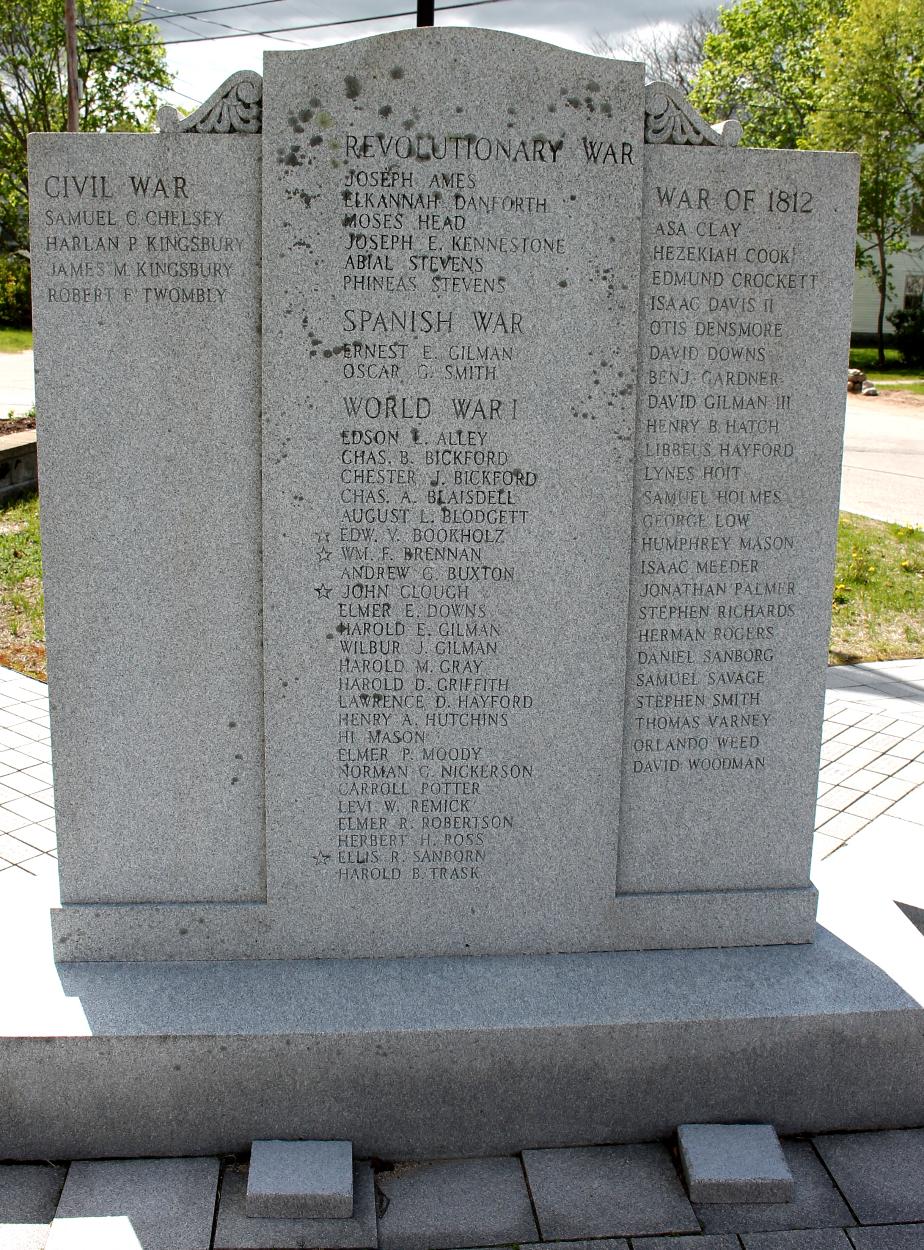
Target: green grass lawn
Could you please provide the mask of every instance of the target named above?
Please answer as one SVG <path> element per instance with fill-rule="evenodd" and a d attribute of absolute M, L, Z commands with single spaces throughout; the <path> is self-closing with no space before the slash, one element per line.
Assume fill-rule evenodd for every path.
<path fill-rule="evenodd" d="M 0 327 L 0 353 L 12 353 L 31 350 L 33 346 L 33 335 L 31 329 L 15 329 L 7 327 Z"/>
<path fill-rule="evenodd" d="M 924 530 L 880 522 L 848 513 L 840 514 L 829 659 L 834 664 L 924 656 Z M 45 680 L 46 672 L 38 497 L 34 495 L 0 507 L 0 665 Z"/>
<path fill-rule="evenodd" d="M 915 377 L 920 380 L 910 384 L 891 387 L 894 391 L 903 391 L 905 395 L 924 395 L 924 370 L 918 365 L 904 365 L 894 347 L 885 347 L 885 367 L 876 363 L 876 347 L 851 347 L 850 352 L 850 369 L 861 369 L 871 382 L 875 382 L 879 390 L 889 390 L 889 381 L 897 381 L 903 377 Z"/>
<path fill-rule="evenodd" d="M 0 507 L 0 665 L 44 680 L 46 675 L 43 589 L 39 526 L 39 503 L 37 494 L 33 494 Z"/>
<path fill-rule="evenodd" d="M 850 350 L 849 367 L 862 369 L 872 381 L 906 378 L 924 378 L 924 370 L 920 367 L 908 366 L 901 361 L 898 351 L 893 348 L 885 348 L 886 363 L 884 367 L 879 366 L 877 362 L 878 353 L 875 347 L 854 347 Z"/>
<path fill-rule="evenodd" d="M 924 655 L 924 530 L 877 521 L 849 513 L 840 514 L 829 658 L 832 664 L 917 657 Z"/>

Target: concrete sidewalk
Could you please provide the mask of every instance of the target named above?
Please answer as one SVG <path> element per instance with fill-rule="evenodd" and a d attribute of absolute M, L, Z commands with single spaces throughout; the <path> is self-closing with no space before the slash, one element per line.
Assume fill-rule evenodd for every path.
<path fill-rule="evenodd" d="M 0 353 L 0 419 L 5 418 L 11 411 L 17 416 L 23 415 L 35 407 L 33 354 L 31 350 L 17 353 Z"/>

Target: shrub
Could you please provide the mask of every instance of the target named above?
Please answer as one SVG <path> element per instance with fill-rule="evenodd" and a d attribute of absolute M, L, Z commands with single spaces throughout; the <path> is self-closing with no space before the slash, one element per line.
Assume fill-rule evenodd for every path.
<path fill-rule="evenodd" d="M 897 311 L 890 315 L 889 319 L 895 330 L 893 342 L 905 364 L 916 367 L 924 365 L 924 302 L 914 307 Z"/>
<path fill-rule="evenodd" d="M 29 263 L 24 257 L 14 254 L 0 255 L 0 326 L 11 326 L 17 328 L 28 328 L 32 325 L 31 311 L 30 268 Z"/>

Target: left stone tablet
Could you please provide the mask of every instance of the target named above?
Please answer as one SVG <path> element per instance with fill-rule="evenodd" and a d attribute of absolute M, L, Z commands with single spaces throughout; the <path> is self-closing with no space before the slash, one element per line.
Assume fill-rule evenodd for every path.
<path fill-rule="evenodd" d="M 36 384 L 40 431 L 43 549 L 62 903 L 249 903 L 264 901 L 260 528 L 260 136 L 176 134 L 161 135 L 32 135 L 29 142 Z"/>

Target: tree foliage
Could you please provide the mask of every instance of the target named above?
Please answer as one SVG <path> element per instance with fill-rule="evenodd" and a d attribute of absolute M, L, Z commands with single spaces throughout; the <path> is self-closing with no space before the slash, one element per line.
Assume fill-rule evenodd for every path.
<path fill-rule="evenodd" d="M 690 99 L 709 121 L 737 118 L 743 126 L 743 144 L 755 147 L 794 148 L 805 134 L 816 105 L 822 70 L 821 38 L 827 28 L 842 18 L 848 0 L 739 0 L 734 6 L 720 10 L 721 30 L 706 37 L 703 64 Z"/>
<path fill-rule="evenodd" d="M 28 246 L 26 140 L 29 132 L 65 130 L 67 117 L 65 44 L 62 0 L 1 0 L 0 5 L 0 227 L 3 248 L 10 250 Z M 157 88 L 169 88 L 171 81 L 157 27 L 136 19 L 131 0 L 77 0 L 78 73 L 81 81 L 80 129 L 94 131 L 147 129 L 152 123 Z"/>
<path fill-rule="evenodd" d="M 804 145 L 857 151 L 861 158 L 858 263 L 869 271 L 879 291 L 878 332 L 880 360 L 884 359 L 884 316 L 890 284 L 891 256 L 906 247 L 914 204 L 924 193 L 924 79 L 924 0 L 853 0 L 845 19 L 827 29 L 819 44 L 823 72 L 815 111 Z"/>
<path fill-rule="evenodd" d="M 595 54 L 642 62 L 645 66 L 647 81 L 666 81 L 689 95 L 703 62 L 706 37 L 720 30 L 718 9 L 714 7 L 703 7 L 696 10 L 687 21 L 679 25 L 666 23 L 661 23 L 648 29 L 644 34 L 631 35 L 618 44 L 615 39 L 598 34 L 590 47 Z"/>

